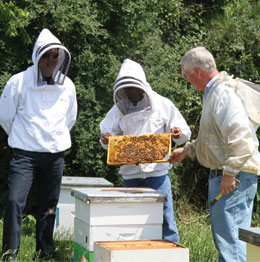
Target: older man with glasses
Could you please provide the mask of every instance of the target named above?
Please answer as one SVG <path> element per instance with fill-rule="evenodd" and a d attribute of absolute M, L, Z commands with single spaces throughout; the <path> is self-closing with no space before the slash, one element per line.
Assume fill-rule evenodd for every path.
<path fill-rule="evenodd" d="M 210 169 L 208 197 L 212 232 L 214 242 L 219 254 L 219 262 L 246 262 L 246 243 L 238 239 L 238 229 L 250 227 L 254 200 L 257 189 L 257 180 L 260 173 L 260 155 L 258 149 L 259 143 L 255 131 L 255 123 L 246 110 L 241 98 L 235 90 L 233 85 L 234 79 L 225 72 L 219 72 L 217 68 L 213 55 L 204 47 L 196 47 L 186 52 L 181 61 L 182 71 L 188 83 L 191 83 L 195 89 L 204 92 L 202 113 L 200 122 L 200 126 L 197 138 L 191 142 L 187 142 L 184 147 L 174 149 L 170 157 L 170 162 L 175 163 L 182 160 L 187 157 L 196 157 L 200 164 Z M 224 195 L 218 200 L 218 196 Z"/>
<path fill-rule="evenodd" d="M 36 180 L 37 190 L 36 257 L 50 257 L 54 254 L 53 233 L 56 207 L 58 203 L 64 164 L 64 151 L 71 147 L 70 131 L 76 121 L 77 105 L 75 87 L 72 81 L 66 76 L 70 65 L 71 58 L 68 49 L 47 29 L 43 29 L 36 41 L 32 55 L 33 65 L 26 70 L 11 77 L 5 87 L 0 100 L 0 124 L 8 135 L 8 143 L 12 150 L 12 156 L 8 178 L 8 192 L 5 209 L 3 240 L 3 260 L 8 262 L 10 258 L 16 260 L 20 245 L 22 214 L 34 178 Z"/>

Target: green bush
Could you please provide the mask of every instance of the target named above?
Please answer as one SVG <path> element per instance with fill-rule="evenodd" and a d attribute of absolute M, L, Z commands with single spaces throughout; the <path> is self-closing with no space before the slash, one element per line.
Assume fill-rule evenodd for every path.
<path fill-rule="evenodd" d="M 40 31 L 44 28 L 49 28 L 71 52 L 72 62 L 68 75 L 76 85 L 79 110 L 76 124 L 72 131 L 72 148 L 66 152 L 66 161 L 64 175 L 77 176 L 99 176 L 108 179 L 116 186 L 122 185 L 121 177 L 117 173 L 118 167 L 106 166 L 106 152 L 99 144 L 99 123 L 113 104 L 113 86 L 120 66 L 125 58 L 130 58 L 140 63 L 144 68 L 148 81 L 156 92 L 171 99 L 180 110 L 190 126 L 193 138 L 197 135 L 202 103 L 202 94 L 195 91 L 182 77 L 179 61 L 182 55 L 193 46 L 203 45 L 210 49 L 215 56 L 219 68 L 246 79 L 259 82 L 259 15 L 259 1 L 217 1 L 173 0 L 169 1 L 151 0 L 77 0 L 12 0 L 6 1 L 0 0 L 0 93 L 10 75 L 25 69 L 31 62 L 31 55 L 34 43 Z M 174 200 L 186 195 L 190 201 L 206 207 L 208 171 L 199 165 L 196 160 L 187 159 L 182 163 L 175 165 L 170 173 L 174 188 Z M 0 200 L 2 205 L 5 193 L 10 153 L 6 140 L 6 136 L 2 130 L 0 136 Z M 27 206 L 28 213 L 33 208 L 32 196 Z"/>

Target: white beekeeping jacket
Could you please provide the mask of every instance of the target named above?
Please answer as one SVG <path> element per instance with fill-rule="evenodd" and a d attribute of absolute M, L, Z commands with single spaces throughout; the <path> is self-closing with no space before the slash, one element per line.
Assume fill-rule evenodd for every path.
<path fill-rule="evenodd" d="M 182 136 L 174 141 L 179 144 L 186 142 L 190 138 L 191 132 L 186 122 L 178 110 L 170 100 L 154 92 L 146 80 L 144 72 L 141 65 L 129 59 L 125 59 L 118 74 L 114 87 L 114 99 L 115 105 L 110 110 L 100 124 L 100 129 L 101 133 L 110 133 L 113 135 L 126 135 L 151 134 L 170 133 L 170 129 L 173 127 L 180 127 L 182 130 Z M 124 178 L 128 176 L 134 177 L 139 175 L 144 172 L 156 176 L 166 174 L 171 167 L 171 165 L 167 163 L 150 163 L 152 164 L 128 165 L 121 166 L 119 173 L 123 174 Z M 143 99 L 136 103 L 130 102 L 124 91 L 124 89 L 128 87 L 135 87 L 143 90 L 144 92 Z M 107 145 L 101 143 L 103 147 L 107 149 Z"/>
<path fill-rule="evenodd" d="M 259 110 L 258 104 L 256 98 L 258 98 L 256 90 L 254 91 L 239 80 L 234 79 L 225 72 L 221 72 L 217 80 L 209 93 L 206 101 L 203 105 L 202 116 L 201 116 L 199 132 L 196 140 L 186 144 L 185 147 L 189 156 L 196 157 L 200 164 L 211 169 L 223 169 L 225 174 L 232 176 L 236 176 L 241 171 L 253 173 L 260 175 L 260 155 L 258 150 L 259 144 L 255 131 L 259 124 L 256 112 Z"/>
<path fill-rule="evenodd" d="M 75 87 L 72 81 L 66 76 L 70 63 L 70 55 L 68 51 L 52 33 L 47 29 L 43 29 L 36 41 L 33 52 L 32 57 L 34 64 L 25 71 L 19 73 L 11 77 L 8 81 L 1 96 L 0 103 L 0 124 L 8 135 L 8 143 L 10 147 L 37 152 L 58 152 L 63 151 L 71 146 L 70 131 L 76 121 L 77 109 L 77 105 Z M 53 48 L 59 48 L 59 53 L 58 62 L 52 77 L 54 81 L 52 85 L 48 85 L 42 78 L 38 65 L 39 60 L 44 53 Z"/>

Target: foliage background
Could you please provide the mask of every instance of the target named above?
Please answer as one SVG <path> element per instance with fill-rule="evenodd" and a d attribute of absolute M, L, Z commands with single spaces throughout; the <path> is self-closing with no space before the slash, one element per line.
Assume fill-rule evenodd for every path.
<path fill-rule="evenodd" d="M 193 87 L 187 84 L 182 77 L 179 61 L 182 55 L 190 48 L 201 45 L 209 49 L 215 57 L 219 69 L 254 82 L 259 83 L 260 45 L 260 1 L 230 0 L 168 0 L 66 0 L 16 0 L 8 1 L 0 0 L 0 94 L 10 76 L 25 69 L 32 63 L 31 56 L 35 40 L 43 28 L 49 28 L 71 52 L 72 60 L 69 76 L 76 85 L 79 110 L 77 122 L 72 131 L 72 148 L 66 152 L 66 163 L 64 175 L 71 176 L 85 176 L 104 177 L 116 185 L 121 186 L 121 179 L 117 173 L 117 167 L 106 166 L 106 151 L 102 149 L 99 143 L 99 123 L 113 104 L 112 94 L 114 82 L 121 64 L 125 58 L 130 58 L 138 62 L 143 66 L 148 81 L 154 90 L 172 100 L 184 116 L 192 131 L 192 137 L 195 138 L 197 133 L 202 103 L 202 94 L 194 91 Z M 208 171 L 192 159 L 187 159 L 182 163 L 175 165 L 170 173 L 173 187 L 174 203 L 178 208 L 179 199 L 185 197 L 187 201 L 202 207 L 207 207 L 207 185 Z M 0 129 L 0 212 L 2 212 L 7 186 L 7 175 L 10 156 L 10 150 L 7 145 L 7 135 Z M 33 188 L 26 210 L 30 213 L 35 208 Z M 260 214 L 257 204 L 256 211 Z"/>

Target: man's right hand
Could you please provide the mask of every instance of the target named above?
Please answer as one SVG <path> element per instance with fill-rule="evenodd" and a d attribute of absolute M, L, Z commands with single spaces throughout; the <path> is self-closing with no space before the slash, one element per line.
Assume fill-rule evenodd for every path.
<path fill-rule="evenodd" d="M 221 181 L 220 187 L 221 185 L 221 190 L 222 194 L 226 195 L 228 194 L 236 188 L 236 180 L 235 176 L 232 176 L 223 174 Z"/>
<path fill-rule="evenodd" d="M 113 135 L 110 133 L 102 133 L 101 135 L 101 139 L 100 137 L 102 143 L 104 144 L 108 144 L 109 139 L 110 138 L 108 137 Z"/>
<path fill-rule="evenodd" d="M 176 163 L 182 160 L 187 157 L 187 155 L 185 151 L 184 147 L 179 147 L 181 148 L 177 148 L 173 150 L 169 158 L 169 162 L 173 164 L 174 163 Z"/>

